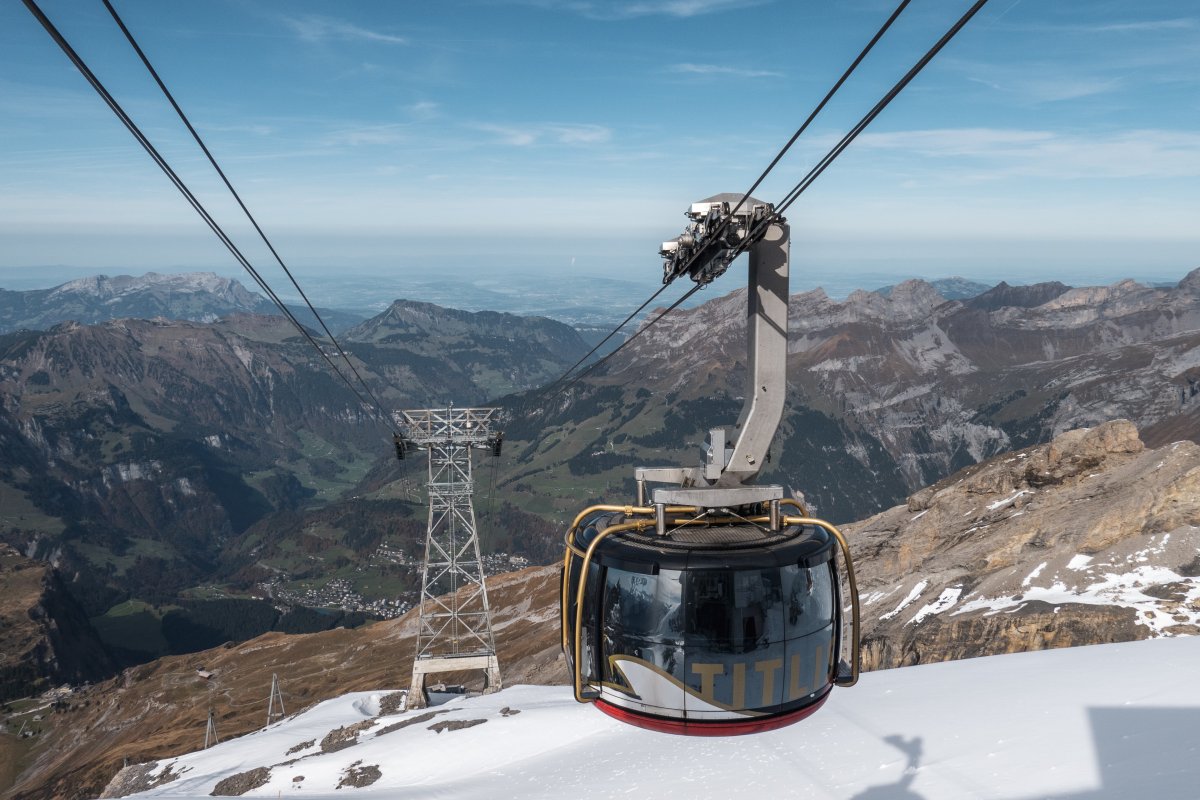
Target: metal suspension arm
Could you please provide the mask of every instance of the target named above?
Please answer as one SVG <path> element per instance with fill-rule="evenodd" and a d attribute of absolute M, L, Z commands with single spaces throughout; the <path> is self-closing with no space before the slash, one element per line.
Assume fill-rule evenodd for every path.
<path fill-rule="evenodd" d="M 786 362 L 787 352 L 790 230 L 785 222 L 777 222 L 770 225 L 764 237 L 750 247 L 747 306 L 747 380 L 742 411 L 736 426 L 737 437 L 717 482 L 721 485 L 740 485 L 755 479 L 766 460 L 768 451 L 782 418 L 786 393 Z"/>
<path fill-rule="evenodd" d="M 737 194 L 721 194 L 693 204 L 686 215 L 693 221 L 681 236 L 662 245 L 665 283 L 685 274 L 702 286 L 722 275 L 740 252 L 749 252 L 747 304 L 747 373 L 743 407 L 735 427 L 710 428 L 701 468 L 640 468 L 637 472 L 640 501 L 644 501 L 646 481 L 672 483 L 684 487 L 734 489 L 751 483 L 765 464 L 773 438 L 782 419 L 786 394 L 790 236 L 790 228 L 769 204 Z M 666 502 L 692 502 L 691 498 L 672 492 Z M 715 505 L 738 504 L 735 497 L 714 499 Z M 744 500 L 750 502 L 780 497 L 774 494 Z"/>

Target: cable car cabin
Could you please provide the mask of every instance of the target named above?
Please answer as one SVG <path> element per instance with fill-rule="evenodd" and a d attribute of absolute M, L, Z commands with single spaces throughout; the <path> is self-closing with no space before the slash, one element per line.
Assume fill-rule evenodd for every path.
<path fill-rule="evenodd" d="M 801 720 L 821 707 L 834 685 L 853 685 L 858 676 L 858 599 L 848 545 L 834 525 L 808 517 L 799 501 L 784 498 L 782 486 L 752 483 L 770 456 L 770 445 L 782 418 L 786 397 L 790 227 L 773 207 L 746 195 L 720 194 L 690 205 L 685 234 L 663 244 L 664 284 L 686 274 L 701 287 L 716 279 L 742 251 L 748 252 L 746 386 L 742 411 L 735 425 L 709 428 L 699 466 L 637 467 L 637 506 L 596 506 L 581 513 L 567 532 L 561 591 L 562 643 L 573 677 L 575 697 L 627 723 L 659 731 L 697 735 L 732 735 L 770 730 Z M 844 625 L 837 553 L 840 549 L 851 606 L 849 625 Z M 842 659 L 843 628 L 850 630 L 849 661 Z M 795 507 L 799 516 L 783 516 L 783 506 Z"/>
<path fill-rule="evenodd" d="M 832 525 L 808 518 L 784 518 L 773 532 L 765 516 L 713 519 L 689 513 L 656 528 L 652 508 L 627 508 L 615 513 L 608 509 L 584 513 L 568 534 L 562 584 L 563 645 L 575 683 L 576 697 L 627 723 L 658 731 L 695 735 L 733 735 L 771 730 L 803 719 L 821 707 L 835 683 L 850 685 L 857 679 L 857 640 L 850 665 L 841 662 L 843 614 L 836 548 L 845 541 Z"/>

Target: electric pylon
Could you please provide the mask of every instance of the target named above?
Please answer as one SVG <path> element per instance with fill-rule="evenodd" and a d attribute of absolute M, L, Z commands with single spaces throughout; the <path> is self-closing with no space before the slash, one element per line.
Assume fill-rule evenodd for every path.
<path fill-rule="evenodd" d="M 285 714 L 284 705 L 279 682 L 278 675 L 273 672 L 268 706 L 267 721 L 268 726 L 274 722 L 283 718 Z"/>
<path fill-rule="evenodd" d="M 421 586 L 418 633 L 408 707 L 418 708 L 426 706 L 425 675 L 481 669 L 485 672 L 485 693 L 499 690 L 501 683 L 473 507 L 472 449 L 488 449 L 494 457 L 500 454 L 502 434 L 491 429 L 498 410 L 493 408 L 431 409 L 403 411 L 399 419 L 403 433 L 396 440 L 397 457 L 403 459 L 408 450 L 425 449 L 428 453 L 428 476 L 429 514 Z"/>
<path fill-rule="evenodd" d="M 215 722 L 215 717 L 214 710 L 210 707 L 208 714 L 206 729 L 205 734 L 204 749 L 208 749 L 212 745 L 219 743 Z"/>

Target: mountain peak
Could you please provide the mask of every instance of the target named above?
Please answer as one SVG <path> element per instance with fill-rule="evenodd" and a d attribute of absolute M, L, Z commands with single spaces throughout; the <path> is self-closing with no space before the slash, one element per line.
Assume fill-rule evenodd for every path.
<path fill-rule="evenodd" d="M 964 303 L 971 308 L 987 311 L 994 311 L 1004 308 L 1033 308 L 1042 305 L 1068 292 L 1072 288 L 1058 281 L 1038 283 L 1026 286 L 1012 286 L 1003 280 L 995 286 Z"/>
<path fill-rule="evenodd" d="M 94 275 L 70 281 L 48 290 L 6 292 L 0 300 L 0 331 L 23 328 L 44 329 L 67 320 L 90 324 L 121 318 L 153 319 L 159 317 L 209 322 L 232 313 L 275 313 L 275 306 L 262 296 L 248 290 L 237 280 L 209 272 L 166 274 L 150 272 L 140 276 L 122 275 Z"/>
<path fill-rule="evenodd" d="M 51 296 L 73 293 L 80 293 L 107 298 L 155 289 L 190 292 L 207 292 L 224 296 L 240 291 L 247 295 L 253 296 L 235 279 L 223 277 L 211 272 L 167 274 L 148 272 L 140 276 L 120 275 L 110 277 L 103 274 L 81 278 L 67 282 L 51 290 Z"/>
<path fill-rule="evenodd" d="M 936 307 L 947 301 L 932 284 L 921 279 L 908 279 L 892 287 L 886 296 L 874 291 L 856 290 L 847 297 L 846 305 L 861 314 L 868 317 L 901 321 L 924 317 Z"/>
<path fill-rule="evenodd" d="M 1200 295 L 1200 268 L 1196 268 L 1187 274 L 1178 284 L 1178 289 L 1193 294 Z"/>

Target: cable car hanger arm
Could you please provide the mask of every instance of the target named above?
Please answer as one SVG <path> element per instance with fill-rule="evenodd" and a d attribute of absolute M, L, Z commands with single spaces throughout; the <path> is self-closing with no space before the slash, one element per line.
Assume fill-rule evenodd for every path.
<path fill-rule="evenodd" d="M 685 274 L 701 286 L 722 275 L 739 252 L 749 251 L 747 294 L 747 373 L 743 408 L 735 426 L 710 429 L 704 448 L 704 460 L 700 467 L 641 468 L 635 472 L 643 502 L 646 481 L 674 483 L 685 489 L 696 487 L 749 490 L 723 493 L 721 505 L 738 505 L 781 498 L 779 487 L 748 487 L 767 460 L 768 449 L 782 419 L 786 388 L 790 228 L 768 203 L 726 192 L 693 204 L 686 215 L 693 221 L 679 238 L 663 243 L 664 283 Z M 672 492 L 660 501 L 692 505 L 696 498 Z"/>

